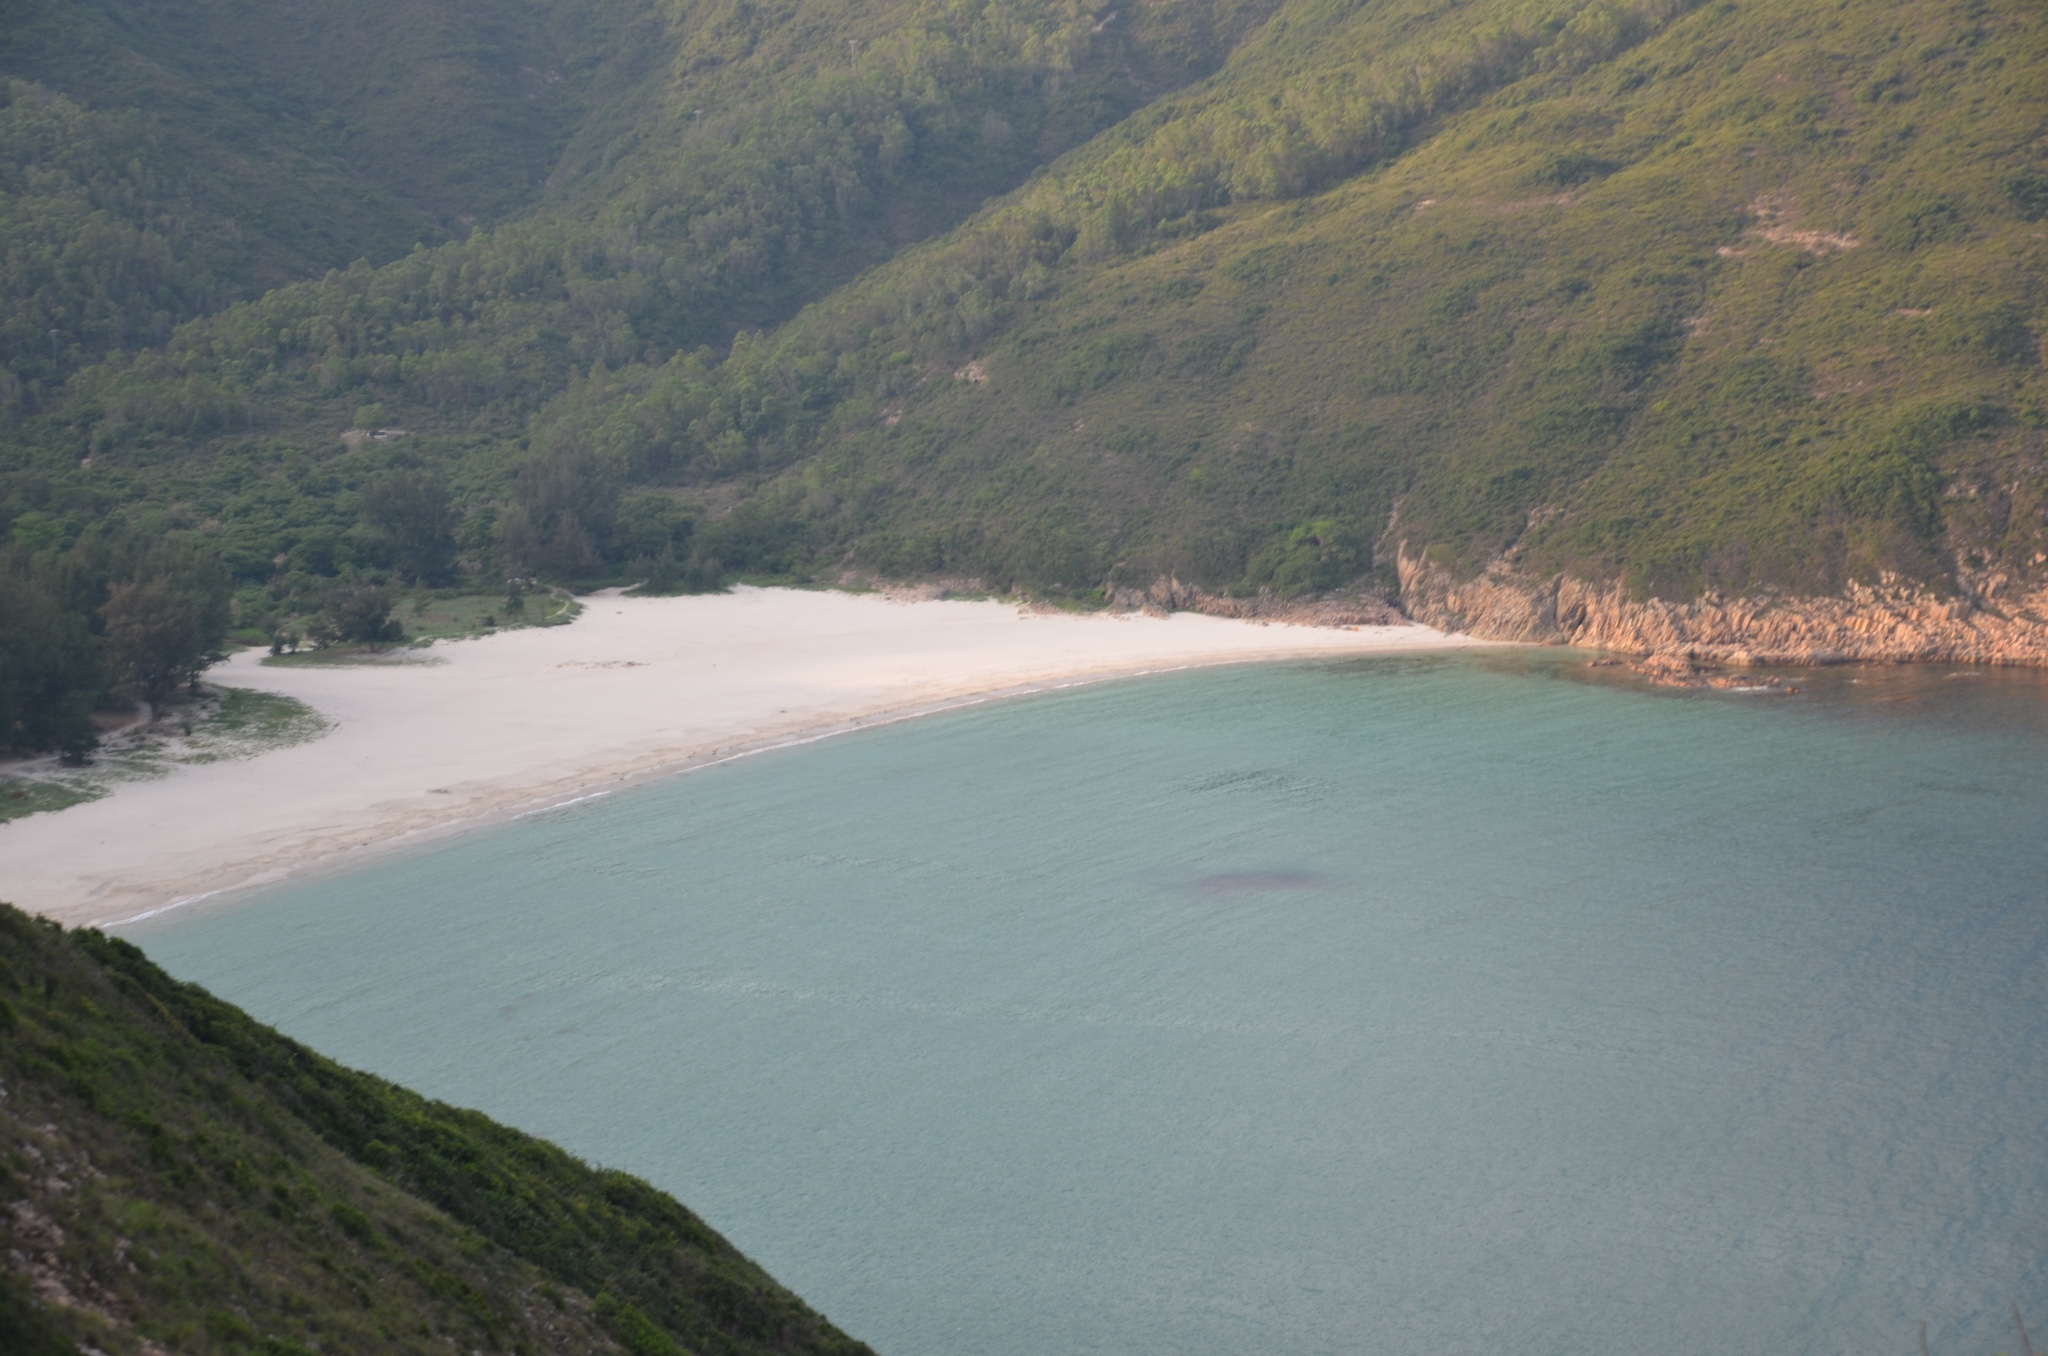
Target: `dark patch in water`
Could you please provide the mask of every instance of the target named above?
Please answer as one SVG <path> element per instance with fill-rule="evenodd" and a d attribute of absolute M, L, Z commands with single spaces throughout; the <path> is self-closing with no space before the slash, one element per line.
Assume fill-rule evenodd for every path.
<path fill-rule="evenodd" d="M 1187 780 L 1180 784 L 1183 790 L 1198 794 L 1227 793 L 1246 793 L 1295 802 L 1310 802 L 1325 799 L 1332 793 L 1330 784 L 1323 779 L 1270 769 L 1257 769 L 1214 773 Z"/>
<path fill-rule="evenodd" d="M 1325 883 L 1324 878 L 1314 873 L 1293 871 L 1262 871 L 1213 874 L 1195 881 L 1190 888 L 1197 894 L 1211 895 L 1249 893 L 1320 888 Z"/>

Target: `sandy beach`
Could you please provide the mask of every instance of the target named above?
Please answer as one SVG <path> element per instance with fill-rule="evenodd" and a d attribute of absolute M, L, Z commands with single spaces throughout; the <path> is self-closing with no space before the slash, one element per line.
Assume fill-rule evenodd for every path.
<path fill-rule="evenodd" d="M 449 832 L 712 761 L 988 697 L 1084 680 L 1219 663 L 1466 647 L 1478 643 L 1416 625 L 1343 629 L 1259 624 L 1195 615 L 1070 615 L 996 602 L 914 601 L 832 592 L 744 589 L 723 595 L 648 600 L 598 595 L 571 626 L 520 630 L 404 653 L 417 661 L 329 667 L 262 666 L 259 652 L 243 652 L 210 671 L 208 681 L 281 693 L 306 702 L 335 724 L 323 738 L 251 758 L 175 768 L 160 779 L 122 783 L 105 799 L 0 825 L 0 898 L 71 925 L 111 925 Z"/>

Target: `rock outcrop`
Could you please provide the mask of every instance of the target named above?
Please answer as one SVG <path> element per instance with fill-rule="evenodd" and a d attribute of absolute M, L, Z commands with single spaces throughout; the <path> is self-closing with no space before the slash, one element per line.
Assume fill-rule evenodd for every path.
<path fill-rule="evenodd" d="M 1587 582 L 1564 574 L 1543 580 L 1500 568 L 1468 580 L 1404 552 L 1399 562 L 1403 603 L 1410 617 L 1434 626 L 1488 638 L 1576 645 L 1644 656 L 1664 656 L 1696 666 L 1807 666 L 1854 662 L 1933 662 L 2048 666 L 2048 587 L 2018 585 L 2000 574 L 1966 580 L 1954 596 L 1940 596 L 1923 585 L 1887 575 L 1874 585 L 1850 583 L 1839 596 L 1808 597 L 1772 593 L 1729 598 L 1713 592 L 1685 602 L 1631 598 L 1619 584 Z"/>

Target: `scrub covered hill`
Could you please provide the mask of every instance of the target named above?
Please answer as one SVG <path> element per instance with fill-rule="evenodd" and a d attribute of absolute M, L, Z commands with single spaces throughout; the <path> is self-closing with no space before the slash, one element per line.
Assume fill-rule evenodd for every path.
<path fill-rule="evenodd" d="M 1049 160 L 1207 69 L 1264 14 L 1257 0 L 1221 0 L 1116 27 L 1067 0 L 818 0 L 784 6 L 530 3 L 487 7 L 395 0 L 366 9 L 329 0 L 257 8 L 195 0 L 171 9 L 101 1 L 39 8 L 0 40 L 0 299 L 0 440 L 0 613 L 23 620 L 19 645 L 0 644 L 0 747 L 85 749 L 92 703 L 129 693 L 110 636 L 116 592 L 159 583 L 123 572 L 134 540 L 211 553 L 230 582 L 230 604 L 187 650 L 210 654 L 226 632 L 328 634 L 380 638 L 389 590 L 538 574 L 579 580 L 635 569 L 715 583 L 723 568 L 694 561 L 692 506 L 663 491 L 620 495 L 629 481 L 658 482 L 665 467 L 558 458 L 531 443 L 530 415 L 569 384 L 686 351 L 708 366 L 742 328 L 775 324 L 905 245 L 945 230 Z M 177 326 L 294 269 L 318 275 Z M 507 219 L 434 244 L 444 226 L 495 211 Z M 212 616 L 212 593 L 195 603 L 168 579 L 163 596 Z"/>
<path fill-rule="evenodd" d="M 346 6 L 309 0 L 250 7 L 205 0 L 23 0 L 0 31 L 0 405 L 112 350 L 160 345 L 183 320 L 364 258 L 378 264 L 529 207 L 594 108 L 621 105 L 647 60 L 636 29 L 650 26 L 645 6 L 613 0 L 576 4 L 539 0 L 484 8 L 379 0 Z"/>
<path fill-rule="evenodd" d="M 734 3 L 638 7 L 646 81 L 586 114 L 534 209 L 512 222 L 375 267 L 370 260 L 177 329 L 162 346 L 130 343 L 56 390 L 21 391 L 0 409 L 7 468 L 0 515 L 64 519 L 70 532 L 96 515 L 146 505 L 179 508 L 172 524 L 210 531 L 244 580 L 393 564 L 339 535 L 359 525 L 361 491 L 381 471 L 420 467 L 449 482 L 472 512 L 461 541 L 473 564 L 572 572 L 674 540 L 686 522 L 661 498 L 643 502 L 620 543 L 611 534 L 617 477 L 659 477 L 662 466 L 607 467 L 596 490 L 536 471 L 512 497 L 526 524 L 500 536 L 494 507 L 518 479 L 531 411 L 575 380 L 683 352 L 708 365 L 742 328 L 772 325 L 905 246 L 944 230 L 1057 155 L 1217 63 L 1233 39 L 1263 15 L 1255 0 L 1220 0 L 1113 26 L 1065 0 L 826 0 L 764 8 Z M 354 425 L 406 429 L 403 448 L 340 439 Z"/>
<path fill-rule="evenodd" d="M 586 113 L 532 206 L 488 231 L 274 291 L 85 368 L 6 415 L 0 517 L 61 548 L 101 517 L 143 515 L 211 542 L 238 581 L 243 615 L 311 609 L 341 581 L 511 574 L 703 588 L 730 576 L 951 575 L 1083 598 L 1169 576 L 1214 591 L 1405 590 L 1416 607 L 1446 581 L 1584 577 L 1641 598 L 1772 590 L 1821 595 L 1892 577 L 1981 603 L 2041 586 L 2048 557 L 2042 371 L 2048 202 L 2048 20 L 2021 0 L 1852 0 L 1800 8 L 1725 0 L 1204 0 L 1112 7 L 893 0 L 736 1 L 659 9 L 641 84 Z"/>
<path fill-rule="evenodd" d="M 865 1353 L 669 1197 L 622 1173 L 591 1168 L 551 1145 L 326 1061 L 196 988 L 171 980 L 131 946 L 90 931 L 67 932 L 0 904 L 0 1257 L 0 1347 L 11 1353 L 253 1353 L 466 1351 L 680 1353 Z"/>
<path fill-rule="evenodd" d="M 743 350 L 709 381 L 684 368 L 610 380 L 633 394 L 565 400 L 564 423 L 606 456 L 638 455 L 649 437 L 706 480 L 722 473 L 667 410 L 742 406 L 736 391 L 777 390 L 783 398 L 751 427 L 759 495 L 822 542 L 884 572 L 953 572 L 1077 590 L 1169 574 L 1212 587 L 1330 588 L 1410 557 L 1468 577 L 1493 567 L 1622 579 L 1639 593 L 1684 599 L 1706 589 L 1826 592 L 1891 571 L 1944 588 L 1998 574 L 2039 581 L 2048 552 L 2042 341 L 2048 318 L 2048 24 L 2032 5 L 1845 2 L 1831 6 L 1289 4 L 1211 81 L 1157 103 L 949 237 L 908 254 Z"/>

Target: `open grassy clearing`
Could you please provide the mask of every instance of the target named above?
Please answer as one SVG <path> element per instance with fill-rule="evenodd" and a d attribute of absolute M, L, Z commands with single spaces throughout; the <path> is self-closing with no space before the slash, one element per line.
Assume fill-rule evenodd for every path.
<path fill-rule="evenodd" d="M 412 643 L 468 638 L 506 629 L 569 624 L 581 611 L 581 604 L 561 589 L 513 592 L 417 592 L 393 611 Z"/>
<path fill-rule="evenodd" d="M 260 661 L 267 666 L 294 667 L 322 667 L 441 662 L 421 652 L 439 641 L 475 638 L 506 630 L 570 624 L 583 606 L 564 590 L 521 590 L 501 594 L 454 591 L 416 591 L 391 613 L 404 632 L 403 640 L 365 644 L 339 643 L 316 648 L 288 649 Z"/>
<path fill-rule="evenodd" d="M 45 780 L 40 778 L 0 773 L 0 824 L 34 814 L 59 810 L 95 799 L 106 792 L 100 785 L 86 786 L 69 781 Z"/>

